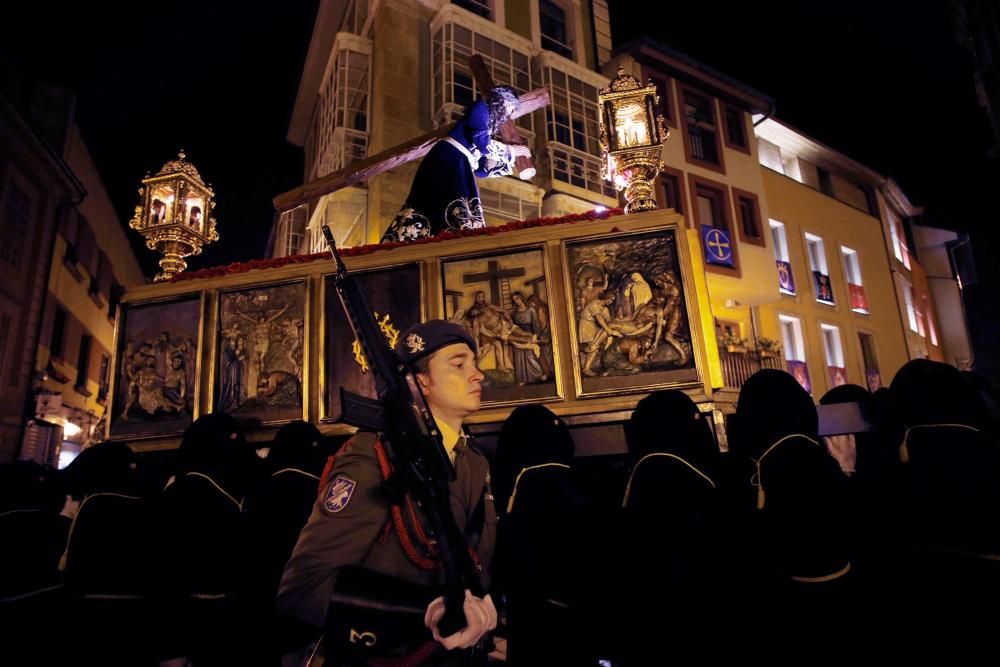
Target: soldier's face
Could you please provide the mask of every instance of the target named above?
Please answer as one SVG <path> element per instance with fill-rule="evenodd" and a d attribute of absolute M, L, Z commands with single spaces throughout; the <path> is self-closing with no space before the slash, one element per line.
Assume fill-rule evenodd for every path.
<path fill-rule="evenodd" d="M 419 374 L 417 377 L 429 406 L 436 417 L 448 419 L 461 419 L 479 410 L 481 399 L 481 385 L 484 375 L 477 367 L 474 353 L 466 343 L 456 343 L 440 349 L 429 358 L 427 374 Z"/>

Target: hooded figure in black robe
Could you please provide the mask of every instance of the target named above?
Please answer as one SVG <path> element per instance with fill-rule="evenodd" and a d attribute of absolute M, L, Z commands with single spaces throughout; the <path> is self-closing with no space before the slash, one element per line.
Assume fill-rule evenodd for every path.
<path fill-rule="evenodd" d="M 899 448 L 903 508 L 909 546 L 954 572 L 956 590 L 966 585 L 978 588 L 986 582 L 964 582 L 961 573 L 976 564 L 1000 557 L 1000 445 L 988 433 L 990 418 L 974 387 L 953 366 L 922 359 L 908 362 L 896 375 L 890 389 L 893 408 L 905 431 Z"/>
<path fill-rule="evenodd" d="M 158 535 L 159 576 L 165 612 L 185 622 L 170 625 L 162 649 L 164 659 L 186 655 L 203 664 L 240 663 L 239 655 L 253 654 L 260 634 L 253 631 L 251 608 L 247 599 L 248 567 L 252 562 L 247 516 L 244 511 L 244 500 L 254 481 L 253 473 L 258 461 L 253 449 L 245 440 L 235 419 L 226 413 L 213 413 L 200 417 L 186 429 L 178 452 L 177 473 L 169 482 L 160 499 Z"/>
<path fill-rule="evenodd" d="M 153 625 L 151 590 L 151 577 L 156 575 L 150 565 L 150 541 L 153 519 L 148 504 L 138 491 L 134 472 L 136 463 L 135 455 L 125 442 L 104 442 L 84 449 L 65 471 L 70 493 L 81 502 L 71 527 L 61 562 L 68 590 L 73 594 L 75 607 L 73 613 L 80 621 L 74 627 L 78 641 L 74 644 L 82 661 L 106 664 L 138 665 L 147 664 L 156 657 L 150 646 L 150 629 Z M 104 634 L 112 626 L 122 641 L 108 643 Z"/>
<path fill-rule="evenodd" d="M 4 546 L 0 551 L 0 617 L 3 623 L 3 655 L 11 665 L 17 662 L 16 656 L 38 656 L 40 646 L 47 646 L 46 658 L 54 664 L 68 664 L 75 651 L 71 641 L 52 642 L 52 619 L 67 618 L 65 593 L 58 568 L 60 557 L 64 549 L 74 506 L 55 470 L 27 460 L 0 464 L 0 541 Z"/>
<path fill-rule="evenodd" d="M 640 400 L 625 427 L 631 470 L 622 502 L 618 541 L 619 557 L 617 571 L 621 581 L 623 629 L 618 633 L 633 638 L 622 646 L 626 665 L 648 665 L 669 645 L 673 651 L 697 647 L 714 628 L 704 613 L 720 604 L 719 595 L 727 588 L 721 531 L 717 485 L 718 448 L 708 420 L 691 399 L 680 390 L 657 391 Z M 650 602 L 657 608 L 657 613 L 649 614 Z"/>
<path fill-rule="evenodd" d="M 756 542 L 764 593 L 755 610 L 755 618 L 747 620 L 758 625 L 758 642 L 780 653 L 819 641 L 833 645 L 828 628 L 838 622 L 838 612 L 848 603 L 851 584 L 850 493 L 848 479 L 818 437 L 818 413 L 811 397 L 789 373 L 768 369 L 757 372 L 742 385 L 735 417 L 728 434 L 732 453 L 748 463 L 749 478 L 741 482 L 747 492 L 742 501 L 753 508 L 747 514 Z"/>
<path fill-rule="evenodd" d="M 422 160 L 414 178 L 409 195 L 398 213 L 382 237 L 381 242 L 404 242 L 435 235 L 443 231 L 480 228 L 486 226 L 476 177 L 506 176 L 512 173 L 517 151 L 527 151 L 523 147 L 513 148 L 493 138 L 519 104 L 517 93 L 509 86 L 497 86 L 491 92 L 488 100 L 480 99 L 474 103 L 445 139 L 439 140 Z"/>
<path fill-rule="evenodd" d="M 270 473 L 257 492 L 248 499 L 248 512 L 252 525 L 253 553 L 257 566 L 252 578 L 256 600 L 270 635 L 272 656 L 280 656 L 310 643 L 316 634 L 289 618 L 277 615 L 275 601 L 284 568 L 316 501 L 326 456 L 323 435 L 313 424 L 299 420 L 284 425 L 275 433 L 266 460 Z"/>
<path fill-rule="evenodd" d="M 574 444 L 565 423 L 543 405 L 527 405 L 516 408 L 504 423 L 499 436 L 494 471 L 495 505 L 500 513 L 497 547 L 493 567 L 493 589 L 505 599 L 508 632 L 507 661 L 514 667 L 525 665 L 587 665 L 588 635 L 584 624 L 591 615 L 586 612 L 588 572 L 593 541 L 586 539 L 583 504 L 576 490 L 570 466 L 574 455 Z"/>

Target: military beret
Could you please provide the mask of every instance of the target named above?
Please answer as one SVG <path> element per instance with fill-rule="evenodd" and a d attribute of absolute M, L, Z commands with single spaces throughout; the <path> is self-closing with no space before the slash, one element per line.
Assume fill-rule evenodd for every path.
<path fill-rule="evenodd" d="M 411 366 L 417 361 L 446 346 L 457 343 L 466 343 L 475 354 L 478 348 L 469 330 L 460 324 L 438 319 L 412 325 L 400 335 L 395 347 L 396 352 L 404 363 Z"/>

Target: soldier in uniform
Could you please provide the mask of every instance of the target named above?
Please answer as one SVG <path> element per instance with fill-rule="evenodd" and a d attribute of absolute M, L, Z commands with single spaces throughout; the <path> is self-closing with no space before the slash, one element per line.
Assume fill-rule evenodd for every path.
<path fill-rule="evenodd" d="M 313 627 L 323 628 L 339 572 L 346 566 L 359 565 L 367 570 L 424 586 L 440 585 L 441 570 L 426 539 L 424 519 L 408 498 L 400 505 L 391 505 L 377 489 L 388 472 L 383 449 L 376 433 L 358 432 L 336 456 L 308 520 L 286 565 L 278 596 L 278 609 Z M 400 336 L 396 350 L 401 360 L 413 370 L 457 471 L 457 478 L 450 483 L 450 505 L 459 529 L 463 530 L 483 572 L 488 572 L 495 541 L 496 515 L 491 494 L 488 460 L 471 445 L 462 430 L 462 420 L 480 408 L 482 374 L 476 365 L 476 343 L 465 327 L 439 319 L 413 326 Z M 436 628 L 444 610 L 442 597 L 432 601 L 424 620 L 430 631 L 415 639 L 412 648 L 425 651 L 433 648 L 435 664 L 460 657 L 461 652 L 444 653 L 430 641 L 432 637 L 446 649 L 471 648 L 496 625 L 496 612 L 490 596 L 477 597 L 467 592 L 464 610 L 468 626 L 442 639 Z"/>

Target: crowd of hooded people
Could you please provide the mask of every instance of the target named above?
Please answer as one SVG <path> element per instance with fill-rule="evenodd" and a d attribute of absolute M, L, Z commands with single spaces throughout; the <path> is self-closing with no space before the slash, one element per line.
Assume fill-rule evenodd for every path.
<path fill-rule="evenodd" d="M 624 426 L 628 459 L 576 457 L 568 425 L 542 405 L 519 406 L 503 424 L 491 457 L 494 503 L 500 516 L 491 585 L 500 614 L 507 663 L 514 665 L 655 665 L 684 654 L 701 662 L 815 660 L 881 650 L 900 656 L 943 647 L 953 655 L 990 644 L 1000 589 L 1000 447 L 995 394 L 981 379 L 941 363 L 918 359 L 903 366 L 888 388 L 872 393 L 853 384 L 835 388 L 821 398 L 820 405 L 851 403 L 866 423 L 852 432 L 821 436 L 817 406 L 789 373 L 761 370 L 743 385 L 721 452 L 713 420 L 682 391 L 657 391 L 642 399 Z M 340 445 L 303 421 L 281 427 L 263 457 L 246 441 L 233 417 L 217 412 L 191 424 L 173 458 L 137 457 L 124 442 L 90 446 L 63 472 L 21 462 L 0 467 L 0 610 L 4 618 L 3 653 L 42 656 L 41 664 L 128 664 L 262 665 L 303 664 L 318 631 L 281 616 L 274 603 L 283 568 L 315 502 L 324 464 Z"/>

